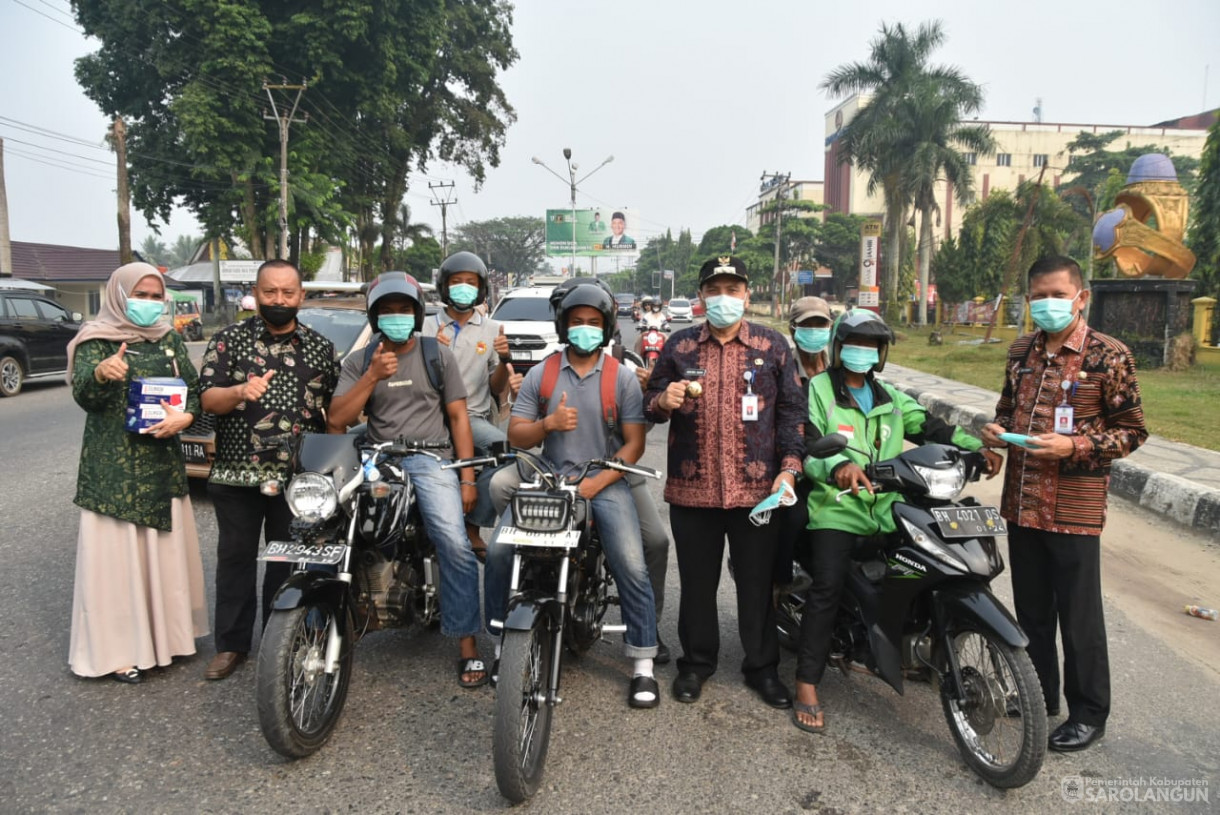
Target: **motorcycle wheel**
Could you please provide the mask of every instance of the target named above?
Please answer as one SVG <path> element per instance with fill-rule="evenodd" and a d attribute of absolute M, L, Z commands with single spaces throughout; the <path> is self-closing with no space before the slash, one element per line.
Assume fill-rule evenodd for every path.
<path fill-rule="evenodd" d="M 539 617 L 530 631 L 509 631 L 505 633 L 500 660 L 500 670 L 496 696 L 493 730 L 493 753 L 496 781 L 500 792 L 513 803 L 520 803 L 533 795 L 540 784 L 548 751 L 553 707 L 546 702 L 554 650 L 554 636 L 549 621 Z"/>
<path fill-rule="evenodd" d="M 941 690 L 943 711 L 956 744 L 969 767 L 990 784 L 1001 789 L 1020 787 L 1033 779 L 1041 768 L 1047 748 L 1047 727 L 1045 704 L 1036 672 L 1026 651 L 1010 646 L 991 632 L 965 628 L 954 633 L 950 640 L 961 669 L 963 686 L 962 698 L 953 698 L 945 685 Z"/>
<path fill-rule="evenodd" d="M 264 632 L 257 665 L 256 694 L 260 726 L 265 738 L 273 749 L 288 758 L 300 758 L 314 753 L 327 741 L 339 719 L 346 700 L 353 658 L 351 625 L 345 616 L 341 620 L 330 605 L 309 604 L 290 610 L 273 612 Z M 329 676 L 324 670 L 328 634 L 331 625 L 340 625 L 341 653 L 337 670 Z"/>

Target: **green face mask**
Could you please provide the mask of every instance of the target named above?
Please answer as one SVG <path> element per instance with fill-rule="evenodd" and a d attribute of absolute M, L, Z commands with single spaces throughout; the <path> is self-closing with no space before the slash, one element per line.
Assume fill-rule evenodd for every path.
<path fill-rule="evenodd" d="M 804 327 L 797 327 L 794 331 L 794 341 L 801 350 L 811 354 L 820 352 L 827 346 L 830 335 L 830 328 Z"/>
<path fill-rule="evenodd" d="M 464 308 L 471 307 L 477 298 L 479 290 L 478 287 L 463 283 L 455 283 L 450 285 L 449 290 L 449 296 L 452 301 L 457 307 Z"/>
<path fill-rule="evenodd" d="M 414 329 L 415 316 L 408 314 L 385 314 L 378 317 L 377 324 L 378 330 L 391 341 L 397 343 L 402 343 L 409 339 Z"/>
<path fill-rule="evenodd" d="M 163 314 L 164 308 L 164 302 L 159 300 L 148 300 L 128 298 L 126 308 L 126 316 L 134 324 L 141 327 L 149 327 L 155 324 Z"/>
<path fill-rule="evenodd" d="M 582 325 L 570 327 L 568 331 L 568 342 L 577 349 L 585 354 L 590 354 L 601 347 L 604 336 L 603 328 L 593 326 Z"/>

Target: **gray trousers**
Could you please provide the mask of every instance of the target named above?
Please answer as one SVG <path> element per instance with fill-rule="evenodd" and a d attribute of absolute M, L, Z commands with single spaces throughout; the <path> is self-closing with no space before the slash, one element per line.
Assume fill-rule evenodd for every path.
<path fill-rule="evenodd" d="M 639 516 L 644 558 L 654 595 L 657 621 L 660 620 L 664 604 L 664 597 L 670 542 L 666 528 L 645 478 L 632 475 L 626 475 Z M 506 465 L 495 472 L 490 481 L 490 495 L 498 518 L 508 504 L 512 494 L 522 481 L 515 465 Z"/>

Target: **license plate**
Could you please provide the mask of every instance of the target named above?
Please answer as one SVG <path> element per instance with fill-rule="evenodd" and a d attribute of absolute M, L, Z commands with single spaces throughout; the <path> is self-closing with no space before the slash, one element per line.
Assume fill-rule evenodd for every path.
<path fill-rule="evenodd" d="M 510 351 L 510 358 L 515 361 L 531 361 L 531 353 L 528 351 Z"/>
<path fill-rule="evenodd" d="M 573 530 L 555 533 L 541 533 L 524 531 L 514 527 L 502 527 L 499 531 L 497 538 L 499 544 L 519 546 L 529 546 L 555 548 L 574 548 L 578 545 L 581 533 L 577 530 Z"/>
<path fill-rule="evenodd" d="M 207 459 L 206 450 L 204 444 L 199 442 L 182 442 L 181 446 L 184 454 L 185 460 L 194 463 L 206 463 Z"/>
<path fill-rule="evenodd" d="M 997 507 L 986 506 L 960 507 L 934 508 L 931 511 L 943 537 L 948 539 L 982 537 L 1006 534 L 1006 524 Z"/>
<path fill-rule="evenodd" d="M 261 561 L 295 563 L 300 565 L 311 564 L 333 565 L 339 563 L 342 559 L 346 548 L 344 544 L 332 544 L 320 545 L 286 541 L 275 541 L 268 544 L 259 557 Z"/>

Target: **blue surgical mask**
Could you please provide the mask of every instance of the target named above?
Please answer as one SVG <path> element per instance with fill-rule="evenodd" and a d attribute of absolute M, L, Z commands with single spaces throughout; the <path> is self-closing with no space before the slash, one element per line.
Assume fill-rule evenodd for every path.
<path fill-rule="evenodd" d="M 840 358 L 843 364 L 848 370 L 858 373 L 868 373 L 879 361 L 880 357 L 878 349 L 870 347 L 844 344 L 840 351 Z"/>
<path fill-rule="evenodd" d="M 728 295 L 718 295 L 706 299 L 706 317 L 716 328 L 728 328 L 741 320 L 744 314 L 745 303 L 743 299 Z"/>
<path fill-rule="evenodd" d="M 604 337 L 603 329 L 595 326 L 581 325 L 568 328 L 567 334 L 569 344 L 585 354 L 590 354 L 601 347 Z"/>
<path fill-rule="evenodd" d="M 1030 301 L 1031 318 L 1038 327 L 1049 333 L 1053 334 L 1063 330 L 1074 320 L 1073 305 L 1080 293 L 1069 300 L 1060 298 L 1046 298 Z"/>
<path fill-rule="evenodd" d="M 830 333 L 830 328 L 804 327 L 797 327 L 794 331 L 794 340 L 800 350 L 812 354 L 822 351 L 828 344 Z"/>
<path fill-rule="evenodd" d="M 473 305 L 478 296 L 479 288 L 475 286 L 463 283 L 454 283 L 449 286 L 449 295 L 454 305 L 460 308 L 469 307 Z"/>
<path fill-rule="evenodd" d="M 409 339 L 415 327 L 415 319 L 413 314 L 386 314 L 378 317 L 378 330 L 387 338 L 395 343 L 403 343 Z"/>
<path fill-rule="evenodd" d="M 155 324 L 163 314 L 164 308 L 164 301 L 128 298 L 126 305 L 126 316 L 134 324 L 141 327 L 149 327 Z"/>

